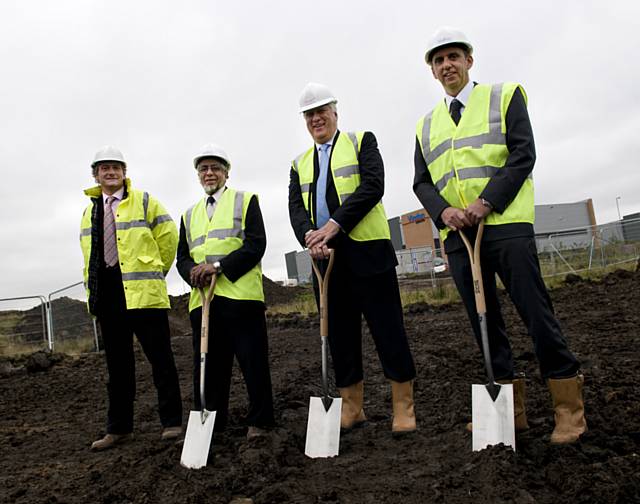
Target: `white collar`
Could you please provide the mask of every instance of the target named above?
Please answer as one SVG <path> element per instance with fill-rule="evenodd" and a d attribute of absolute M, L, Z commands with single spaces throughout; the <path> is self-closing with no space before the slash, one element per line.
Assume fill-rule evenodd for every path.
<path fill-rule="evenodd" d="M 107 198 L 111 197 L 111 196 L 115 197 L 119 202 L 123 199 L 124 191 L 124 186 L 117 191 L 113 194 L 112 195 L 108 195 L 103 192 L 102 194 L 103 198 L 103 202 L 106 203 Z"/>
<path fill-rule="evenodd" d="M 464 108 L 468 102 L 471 93 L 475 85 L 473 81 L 469 80 L 469 81 L 461 91 L 455 96 L 445 95 L 445 102 L 448 110 L 450 109 L 450 105 L 454 98 L 461 102 Z"/>
<path fill-rule="evenodd" d="M 219 201 L 222 195 L 222 194 L 226 189 L 226 184 L 225 184 L 214 193 L 210 195 L 207 194 L 205 197 L 205 204 L 209 196 L 213 196 L 215 203 Z"/>
<path fill-rule="evenodd" d="M 331 149 L 332 147 L 338 132 L 338 129 L 334 134 L 334 135 L 330 141 L 323 143 L 325 144 L 315 144 L 316 149 L 319 153 L 320 147 L 322 145 L 329 145 Z"/>

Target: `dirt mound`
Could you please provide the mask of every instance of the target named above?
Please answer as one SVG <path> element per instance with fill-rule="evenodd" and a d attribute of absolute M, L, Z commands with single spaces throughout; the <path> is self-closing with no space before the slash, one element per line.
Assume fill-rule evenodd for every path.
<path fill-rule="evenodd" d="M 245 496 L 257 504 L 280 503 L 497 503 L 556 504 L 560 502 L 625 504 L 640 501 L 640 356 L 638 349 L 640 290 L 638 274 L 614 272 L 600 282 L 580 281 L 550 292 L 570 346 L 582 361 L 585 378 L 585 401 L 589 431 L 573 446 L 551 446 L 548 441 L 554 424 L 550 398 L 537 368 L 528 336 L 506 296 L 502 298 L 518 370 L 527 373 L 527 406 L 531 429 L 517 438 L 517 451 L 499 446 L 475 453 L 471 451 L 471 438 L 464 428 L 471 415 L 470 383 L 484 383 L 482 360 L 461 304 L 435 307 L 422 303 L 408 307 L 404 315 L 418 373 L 415 390 L 419 432 L 399 440 L 390 436 L 391 411 L 390 388 L 382 373 L 370 336 L 364 330 L 366 426 L 342 435 L 338 458 L 309 460 L 304 453 L 309 396 L 320 396 L 320 352 L 317 318 L 297 314 L 269 316 L 270 354 L 278 426 L 267 437 L 246 442 L 242 418 L 246 411 L 246 390 L 236 366 L 232 382 L 229 429 L 215 434 L 208 466 L 200 471 L 189 471 L 179 466 L 180 446 L 161 442 L 150 368 L 138 350 L 135 441 L 106 453 L 90 453 L 89 443 L 103 433 L 106 404 L 104 357 L 98 353 L 63 359 L 36 372 L 9 373 L 0 377 L 0 501 L 21 504 L 42 503 L 227 503 Z M 190 337 L 176 336 L 173 342 L 182 386 L 186 415 L 192 403 Z"/>

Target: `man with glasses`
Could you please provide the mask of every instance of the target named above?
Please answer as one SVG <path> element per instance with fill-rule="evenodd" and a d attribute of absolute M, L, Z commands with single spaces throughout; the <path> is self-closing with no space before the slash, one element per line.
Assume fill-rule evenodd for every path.
<path fill-rule="evenodd" d="M 171 346 L 167 311 L 170 307 L 165 279 L 175 257 L 178 234 L 174 222 L 159 202 L 147 193 L 132 188 L 130 181 L 126 176 L 126 164 L 121 152 L 114 147 L 105 146 L 96 153 L 92 166 L 93 175 L 98 185 L 85 191 L 92 201 L 83 213 L 80 238 L 84 259 L 84 277 L 90 314 L 96 316 L 101 330 L 109 379 L 107 386 L 109 402 L 105 436 L 92 444 L 91 450 L 104 450 L 133 439 L 133 409 L 135 394 L 135 365 L 133 339 L 134 332 L 152 368 L 153 379 L 158 395 L 158 411 L 163 428 L 161 439 L 172 440 L 181 436 L 182 406 L 178 377 Z"/>
<path fill-rule="evenodd" d="M 200 349 L 202 301 L 197 287 L 209 288 L 213 275 L 217 275 L 210 309 L 209 342 L 205 381 L 206 409 L 216 412 L 215 431 L 223 431 L 228 421 L 228 408 L 233 360 L 236 356 L 244 378 L 249 398 L 249 407 L 246 420 L 248 426 L 247 439 L 263 436 L 274 423 L 272 391 L 268 357 L 268 347 L 261 265 L 266 246 L 266 235 L 257 196 L 251 193 L 236 190 L 226 186 L 230 168 L 229 158 L 224 150 L 215 144 L 207 144 L 200 149 L 193 162 L 201 185 L 206 195 L 184 213 L 181 222 L 177 266 L 180 275 L 192 288 L 189 304 L 190 318 L 193 332 L 194 368 L 193 380 L 195 409 L 200 409 Z"/>

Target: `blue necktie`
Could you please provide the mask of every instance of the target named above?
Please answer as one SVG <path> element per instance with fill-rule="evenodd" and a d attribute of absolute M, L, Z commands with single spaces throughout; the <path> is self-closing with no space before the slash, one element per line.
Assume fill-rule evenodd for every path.
<path fill-rule="evenodd" d="M 329 166 L 329 157 L 328 150 L 331 146 L 328 144 L 323 144 L 319 146 L 319 174 L 316 186 L 316 203 L 317 207 L 316 211 L 317 223 L 316 222 L 317 228 L 320 228 L 328 222 L 330 215 L 326 200 L 326 192 L 327 178 Z"/>

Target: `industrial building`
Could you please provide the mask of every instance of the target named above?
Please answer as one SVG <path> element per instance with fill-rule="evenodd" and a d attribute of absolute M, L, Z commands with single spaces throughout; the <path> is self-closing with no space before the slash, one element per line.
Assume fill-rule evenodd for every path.
<path fill-rule="evenodd" d="M 592 200 L 588 199 L 579 202 L 535 205 L 535 222 L 534 227 L 538 250 L 542 252 L 553 248 L 562 249 L 587 246 L 595 239 L 593 230 L 597 224 Z M 399 263 L 397 269 L 398 274 L 430 272 L 436 266 L 446 259 L 441 248 L 438 231 L 427 211 L 423 208 L 389 219 L 391 238 Z M 311 268 L 309 255 L 307 249 L 299 252 L 293 251 L 285 255 L 288 278 L 298 283 L 308 283 L 311 279 Z M 636 220 L 624 225 L 611 227 L 608 232 L 611 236 L 598 236 L 603 240 L 625 239 L 627 233 L 631 236 L 640 235 L 640 225 Z M 631 220 L 635 216 L 624 216 Z"/>

